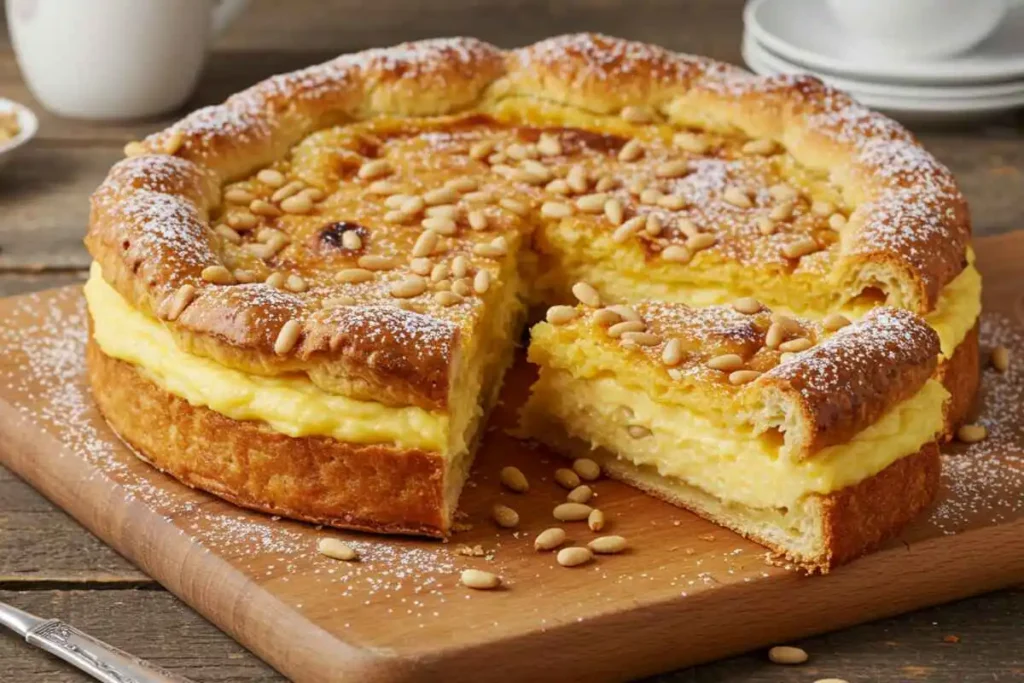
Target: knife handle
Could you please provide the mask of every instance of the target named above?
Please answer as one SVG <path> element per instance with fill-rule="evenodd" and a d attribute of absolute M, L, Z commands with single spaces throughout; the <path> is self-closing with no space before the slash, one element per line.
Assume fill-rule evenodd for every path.
<path fill-rule="evenodd" d="M 113 647 L 57 619 L 50 619 L 29 631 L 25 638 L 27 642 L 66 661 L 104 683 L 193 683 L 184 678 Z"/>

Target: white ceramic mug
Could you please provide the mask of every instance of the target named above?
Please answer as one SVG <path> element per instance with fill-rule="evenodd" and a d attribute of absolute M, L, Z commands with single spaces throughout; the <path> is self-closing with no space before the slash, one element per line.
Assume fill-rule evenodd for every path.
<path fill-rule="evenodd" d="M 906 59 L 911 58 L 925 59 L 947 57 L 964 52 L 977 45 L 993 32 L 1005 15 L 1014 0 L 828 0 L 830 10 L 858 47 L 874 56 Z"/>
<path fill-rule="evenodd" d="M 96 119 L 133 119 L 164 113 L 182 105 L 194 89 L 204 63 L 209 42 L 243 10 L 249 0 L 6 0 L 8 24 L 19 65 L 32 94 L 49 110 L 63 116 Z"/>

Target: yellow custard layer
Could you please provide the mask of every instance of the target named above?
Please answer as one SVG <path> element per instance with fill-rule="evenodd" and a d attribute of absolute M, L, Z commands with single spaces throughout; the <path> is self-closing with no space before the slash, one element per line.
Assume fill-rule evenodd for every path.
<path fill-rule="evenodd" d="M 232 419 L 264 421 L 274 431 L 293 437 L 328 436 L 342 441 L 365 444 L 378 443 L 445 452 L 464 450 L 463 434 L 449 436 L 449 415 L 414 406 L 396 407 L 324 392 L 303 376 L 266 377 L 248 374 L 181 350 L 168 329 L 159 321 L 149 317 L 130 306 L 101 276 L 95 264 L 84 290 L 93 323 L 93 338 L 106 355 L 133 364 L 150 380 L 166 391 L 195 405 L 206 407 Z"/>
<path fill-rule="evenodd" d="M 574 437 L 603 448 L 636 465 L 654 467 L 662 476 L 681 480 L 721 499 L 754 508 L 788 508 L 799 504 L 809 493 L 827 494 L 866 479 L 901 458 L 915 453 L 942 428 L 943 404 L 949 395 L 939 382 L 930 379 L 915 396 L 903 402 L 845 444 L 828 447 L 802 462 L 780 456 L 778 445 L 754 435 L 752 426 L 730 413 L 702 410 L 701 396 L 689 396 L 690 405 L 654 398 L 658 393 L 634 387 L 604 373 L 585 373 L 593 376 L 574 376 L 568 371 L 544 367 L 524 412 L 524 426 L 529 433 L 532 414 L 537 416 L 536 424 L 549 424 L 553 417 Z M 652 435 L 636 439 L 626 430 L 630 424 L 646 427 Z M 595 357 L 596 364 L 607 362 Z"/>

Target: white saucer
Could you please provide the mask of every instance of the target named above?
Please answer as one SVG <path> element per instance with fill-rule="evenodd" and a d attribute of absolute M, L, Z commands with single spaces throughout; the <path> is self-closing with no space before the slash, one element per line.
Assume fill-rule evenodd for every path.
<path fill-rule="evenodd" d="M 898 119 L 905 120 L 936 122 L 961 121 L 994 115 L 1024 107 L 1024 86 L 1015 93 L 972 98 L 926 97 L 903 97 L 892 94 L 866 93 L 855 88 L 843 88 L 858 101 L 868 107 L 889 114 Z M 783 61 L 784 68 L 777 68 L 762 60 L 763 46 L 758 46 L 751 38 L 744 40 L 743 57 L 749 67 L 756 73 L 763 75 L 772 75 L 780 73 L 808 73 L 806 68 Z M 760 54 L 756 47 L 761 47 Z M 756 49 L 750 50 L 752 44 Z"/>
<path fill-rule="evenodd" d="M 876 82 L 932 84 L 971 83 L 1012 80 L 1024 77 L 1024 6 L 1012 7 L 996 32 L 973 50 L 965 55 L 932 61 L 871 61 L 855 48 L 832 18 L 825 3 L 818 0 L 752 0 L 745 9 L 744 18 L 747 31 L 762 45 L 781 57 L 809 69 Z"/>
<path fill-rule="evenodd" d="M 0 97 L 0 112 L 14 111 L 18 120 L 19 133 L 13 138 L 0 144 L 0 166 L 6 164 L 14 155 L 17 149 L 29 141 L 36 133 L 38 129 L 38 120 L 34 113 L 27 107 L 9 99 Z"/>
<path fill-rule="evenodd" d="M 745 60 L 753 59 L 776 73 L 811 73 L 831 85 L 844 91 L 879 97 L 910 99 L 972 100 L 976 99 L 1019 95 L 1024 92 L 1024 79 L 1006 82 L 971 85 L 923 86 L 919 85 L 885 83 L 845 78 L 824 72 L 811 70 L 772 53 L 769 49 L 757 42 L 751 33 L 745 32 L 743 40 L 743 53 Z"/>

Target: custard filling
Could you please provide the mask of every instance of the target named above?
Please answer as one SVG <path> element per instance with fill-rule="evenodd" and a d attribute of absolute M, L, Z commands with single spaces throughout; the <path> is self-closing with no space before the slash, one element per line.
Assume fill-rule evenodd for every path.
<path fill-rule="evenodd" d="M 702 398 L 688 391 L 668 396 L 629 385 L 604 373 L 584 378 L 564 369 L 544 366 L 523 414 L 528 431 L 532 415 L 538 415 L 538 423 L 555 418 L 571 436 L 605 449 L 636 465 L 652 467 L 663 477 L 680 480 L 722 500 L 754 508 L 792 508 L 809 494 L 826 494 L 860 482 L 932 441 L 942 427 L 942 407 L 949 394 L 938 381 L 929 380 L 916 395 L 898 404 L 847 443 L 825 448 L 803 461 L 780 456 L 778 445 L 755 434 L 753 427 L 728 410 L 710 410 Z"/>
<path fill-rule="evenodd" d="M 501 376 L 509 356 L 496 341 L 510 327 L 518 328 L 518 302 L 514 302 L 514 286 L 507 288 L 506 297 L 513 296 L 513 302 L 493 301 L 505 314 L 496 316 L 477 344 L 464 371 L 463 391 L 453 392 L 448 411 L 432 411 L 416 406 L 391 406 L 326 392 L 315 385 L 306 376 L 294 375 L 268 377 L 249 374 L 182 350 L 165 324 L 147 316 L 128 304 L 103 278 L 96 264 L 84 289 L 93 324 L 93 338 L 105 355 L 130 363 L 158 387 L 194 405 L 203 406 L 232 419 L 261 421 L 274 431 L 291 437 L 326 436 L 340 441 L 364 444 L 390 444 L 404 448 L 418 448 L 452 456 L 467 452 L 484 411 L 477 399 L 482 385 Z"/>

